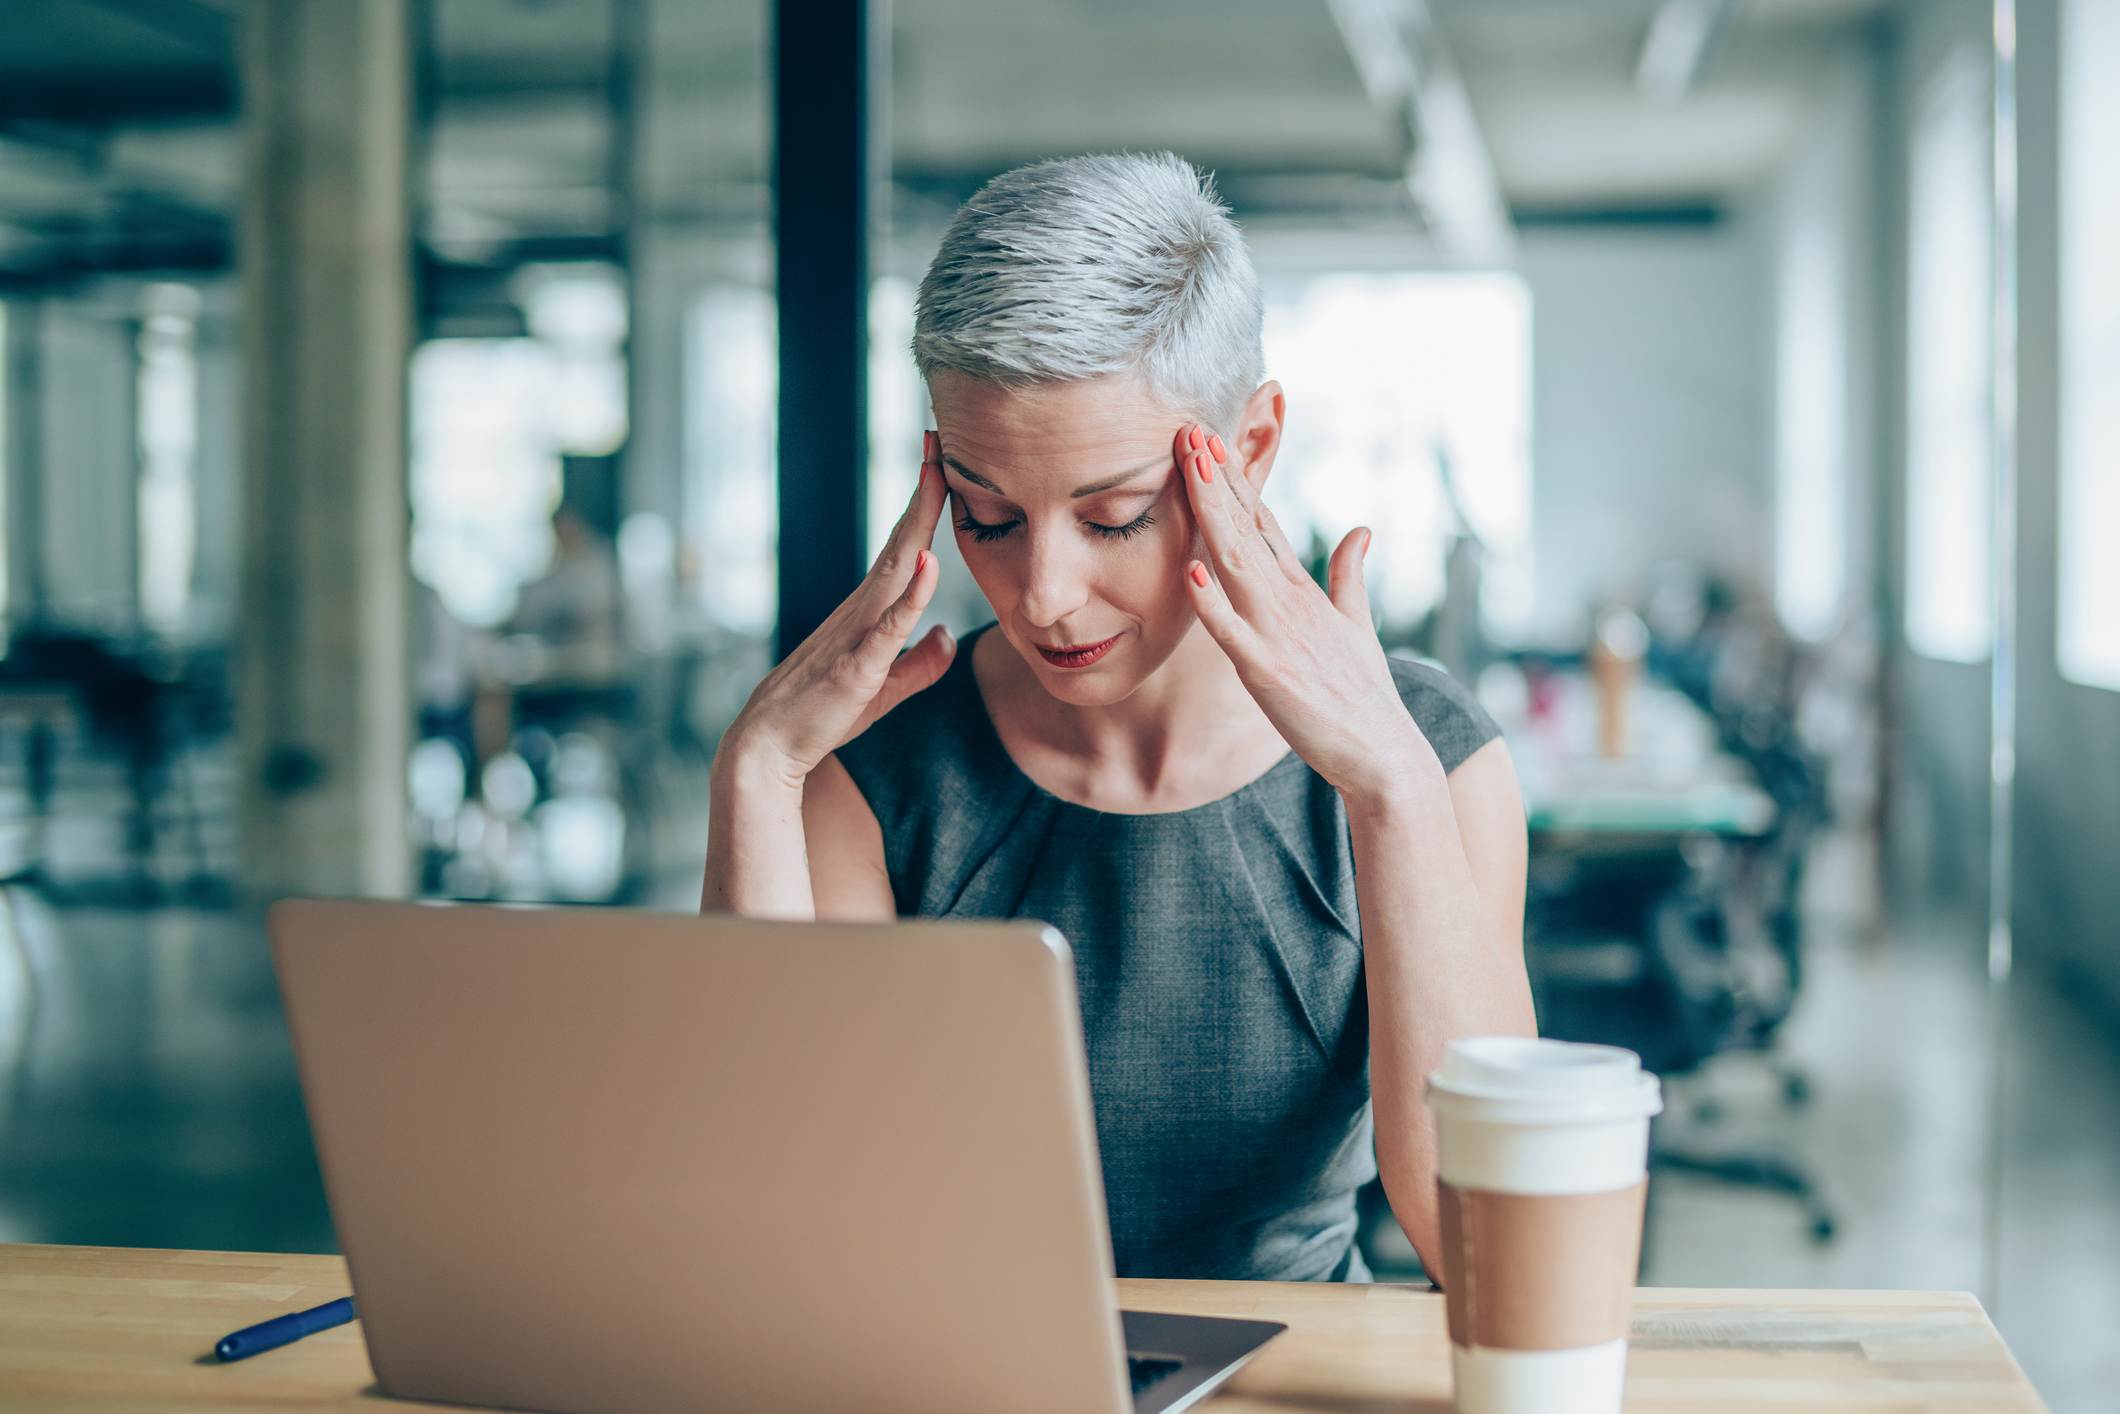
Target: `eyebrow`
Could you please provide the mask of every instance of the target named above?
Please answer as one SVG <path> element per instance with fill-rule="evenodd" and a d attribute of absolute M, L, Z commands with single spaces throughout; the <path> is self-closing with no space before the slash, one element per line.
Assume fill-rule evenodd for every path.
<path fill-rule="evenodd" d="M 1102 480 L 1084 485 L 1071 492 L 1071 498 L 1081 498 L 1113 489 L 1134 478 L 1156 469 L 1168 467 L 1172 462 L 1170 458 L 1159 458 Z M 944 462 L 966 480 L 997 495 L 1007 496 L 1006 492 L 982 475 L 965 466 L 953 457 L 946 454 L 942 457 Z"/>

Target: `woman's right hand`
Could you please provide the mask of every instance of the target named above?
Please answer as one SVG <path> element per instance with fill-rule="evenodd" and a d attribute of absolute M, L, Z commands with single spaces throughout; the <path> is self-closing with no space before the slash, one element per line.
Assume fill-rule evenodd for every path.
<path fill-rule="evenodd" d="M 911 652 L 899 653 L 934 592 L 940 571 L 930 545 L 947 497 L 936 432 L 925 433 L 922 464 L 915 494 L 862 583 L 825 621 L 761 681 L 725 735 L 725 746 L 798 787 L 821 761 L 907 697 L 931 685 L 946 671 L 956 647 L 946 629 L 938 623 Z"/>

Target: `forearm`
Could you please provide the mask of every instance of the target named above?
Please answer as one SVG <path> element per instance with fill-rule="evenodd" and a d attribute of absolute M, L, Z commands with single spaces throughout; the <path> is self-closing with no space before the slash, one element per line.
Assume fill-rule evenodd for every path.
<path fill-rule="evenodd" d="M 717 754 L 711 771 L 709 829 L 702 911 L 732 913 L 749 917 L 809 920 L 815 913 L 802 808 L 802 785 L 745 753 L 740 746 L 726 744 Z"/>
<path fill-rule="evenodd" d="M 1536 1025 L 1520 946 L 1498 946 L 1496 918 L 1514 915 L 1481 898 L 1460 835 L 1447 776 L 1424 739 L 1412 754 L 1413 761 L 1387 789 L 1347 802 L 1354 855 L 1371 1037 L 1371 1084 L 1380 1172 L 1395 1215 L 1432 1276 L 1448 1285 L 1441 1263 L 1434 1128 L 1422 1094 L 1424 1078 L 1441 1064 L 1448 1040 L 1478 1034 L 1535 1034 Z"/>

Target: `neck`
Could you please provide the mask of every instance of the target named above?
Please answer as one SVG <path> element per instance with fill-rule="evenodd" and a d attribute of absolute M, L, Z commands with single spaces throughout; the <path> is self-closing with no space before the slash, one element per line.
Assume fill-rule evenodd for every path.
<path fill-rule="evenodd" d="M 1286 749 L 1224 652 L 1197 620 L 1163 664 L 1123 700 L 1109 704 L 1081 705 L 1054 698 L 997 628 L 981 637 L 993 640 L 987 665 L 973 661 L 983 682 L 1002 689 L 987 696 L 1002 701 L 1016 731 L 1041 747 L 1079 759 L 1088 775 L 1122 781 L 1144 793 L 1153 793 L 1207 763 L 1245 759 L 1272 741 L 1277 752 Z"/>

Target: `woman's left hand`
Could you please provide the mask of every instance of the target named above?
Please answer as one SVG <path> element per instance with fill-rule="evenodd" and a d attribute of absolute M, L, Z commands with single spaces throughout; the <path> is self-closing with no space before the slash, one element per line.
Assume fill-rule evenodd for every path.
<path fill-rule="evenodd" d="M 1196 522 L 1208 547 L 1208 565 L 1193 560 L 1184 570 L 1187 590 L 1202 622 L 1231 660 L 1242 682 L 1288 744 L 1352 804 L 1388 793 L 1428 747 L 1401 699 L 1371 619 L 1362 567 L 1371 536 L 1366 526 L 1348 533 L 1330 557 L 1327 591 L 1319 589 L 1264 501 L 1229 459 L 1220 438 L 1193 424 L 1177 431 L 1174 453 Z"/>

